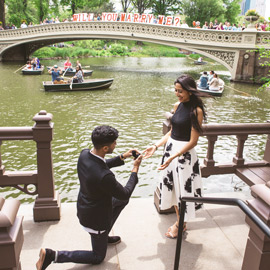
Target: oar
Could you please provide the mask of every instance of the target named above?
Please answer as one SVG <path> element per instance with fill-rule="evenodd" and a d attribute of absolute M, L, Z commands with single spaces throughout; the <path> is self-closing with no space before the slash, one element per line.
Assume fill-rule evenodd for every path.
<path fill-rule="evenodd" d="M 70 89 L 72 90 L 73 77 L 72 80 L 70 84 Z"/>
<path fill-rule="evenodd" d="M 67 68 L 64 73 L 63 76 L 64 77 L 68 69 L 69 68 Z"/>
<path fill-rule="evenodd" d="M 27 65 L 25 63 L 23 66 L 18 69 L 13 73 L 15 73 Z"/>
<path fill-rule="evenodd" d="M 245 95 L 248 96 L 252 96 L 250 94 L 236 89 L 227 85 L 225 86 L 235 91 Z"/>

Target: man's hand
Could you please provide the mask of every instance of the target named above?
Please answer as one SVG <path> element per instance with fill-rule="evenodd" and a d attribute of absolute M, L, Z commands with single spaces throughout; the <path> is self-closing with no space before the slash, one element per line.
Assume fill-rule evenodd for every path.
<path fill-rule="evenodd" d="M 132 172 L 136 172 L 137 173 L 139 169 L 143 156 L 141 155 L 136 159 L 135 159 L 133 167 Z"/>
<path fill-rule="evenodd" d="M 125 159 L 132 156 L 132 151 L 136 151 L 137 154 L 141 154 L 140 153 L 138 150 L 134 149 L 132 149 L 128 150 L 125 154 L 124 152 L 123 156 Z"/>

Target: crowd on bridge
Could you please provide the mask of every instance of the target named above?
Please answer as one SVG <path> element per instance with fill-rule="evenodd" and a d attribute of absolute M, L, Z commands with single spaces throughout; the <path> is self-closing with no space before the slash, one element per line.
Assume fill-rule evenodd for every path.
<path fill-rule="evenodd" d="M 236 24 L 231 24 L 231 23 L 227 21 L 223 22 L 219 22 L 216 18 L 213 23 L 211 20 L 210 22 L 206 21 L 203 25 L 200 21 L 193 21 L 192 25 L 190 27 L 185 21 L 185 20 L 180 21 L 179 27 L 184 28 L 189 28 L 189 27 L 207 30 L 215 30 L 238 31 L 243 31 L 246 27 L 246 26 L 245 22 Z M 53 17 L 50 19 L 47 18 L 42 21 L 40 21 L 39 25 L 42 25 L 54 23 L 58 23 L 62 22 L 64 23 L 69 22 L 73 22 L 73 18 L 69 19 L 64 19 L 60 21 L 58 17 Z M 263 23 L 256 23 L 255 28 L 259 31 L 267 31 L 267 28 L 270 27 L 270 23 L 265 20 L 264 21 Z M 25 28 L 34 26 L 35 25 L 31 22 L 30 21 L 28 25 L 25 20 L 23 20 L 20 26 L 20 28 Z M 14 24 L 11 25 L 7 24 L 4 29 L 1 24 L 0 26 L 0 30 L 18 29 L 17 28 Z M 98 14 L 94 15 L 92 20 L 95 21 L 100 21 L 102 20 L 102 16 L 101 14 Z M 152 23 L 155 24 L 160 24 L 160 16 L 153 16 L 153 20 Z M 162 19 L 162 24 L 166 24 L 166 18 Z M 120 16 L 118 16 L 117 21 L 121 20 L 120 19 Z"/>

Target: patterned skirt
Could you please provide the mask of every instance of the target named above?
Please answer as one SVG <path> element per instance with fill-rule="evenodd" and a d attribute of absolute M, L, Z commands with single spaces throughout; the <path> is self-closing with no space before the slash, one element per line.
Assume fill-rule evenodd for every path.
<path fill-rule="evenodd" d="M 198 158 L 195 149 L 193 148 L 179 157 L 175 158 L 163 172 L 162 180 L 160 184 L 160 190 L 161 194 L 160 199 L 160 209 L 163 210 L 168 209 L 175 205 L 176 206 L 180 207 L 180 200 L 181 196 L 192 197 L 196 197 L 201 196 L 201 192 L 202 184 Z M 180 151 L 187 142 L 185 141 L 179 141 L 172 139 L 170 136 L 166 145 L 164 154 L 162 160 L 162 165 L 166 160 L 167 158 L 171 156 Z M 185 217 L 185 221 L 188 221 L 190 219 L 195 218 L 195 210 L 201 209 L 202 204 L 195 203 L 191 202 L 187 202 L 187 207 Z"/>

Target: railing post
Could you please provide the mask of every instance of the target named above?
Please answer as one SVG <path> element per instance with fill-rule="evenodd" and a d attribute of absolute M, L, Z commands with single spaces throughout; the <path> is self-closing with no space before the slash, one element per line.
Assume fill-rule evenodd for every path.
<path fill-rule="evenodd" d="M 4 166 L 2 164 L 1 150 L 2 140 L 0 140 L 0 175 L 3 175 L 5 171 Z"/>
<path fill-rule="evenodd" d="M 246 223 L 250 226 L 250 230 L 245 252 L 242 268 L 242 270 L 252 270 L 256 269 L 261 270 L 268 270 L 270 265 L 270 239 L 262 232 L 258 228 L 252 220 L 246 217 Z M 270 224 L 270 188 L 266 185 L 262 184 L 259 184 L 251 186 L 251 191 L 255 198 L 247 201 L 250 208 L 269 226 Z"/>
<path fill-rule="evenodd" d="M 269 133 L 267 140 L 264 154 L 264 158 L 263 159 L 268 162 L 270 163 L 270 135 Z"/>
<path fill-rule="evenodd" d="M 33 133 L 34 141 L 36 141 L 37 147 L 37 160 L 38 182 L 37 188 L 38 190 L 38 195 L 35 201 L 34 210 L 34 221 L 60 220 L 60 206 L 61 204 L 59 194 L 54 187 L 54 182 L 53 167 L 52 158 L 51 143 L 53 135 L 53 123 L 49 122 L 52 120 L 52 115 L 47 113 L 47 112 L 43 110 L 36 114 L 33 119 L 36 123 L 33 128 Z"/>
<path fill-rule="evenodd" d="M 7 270 L 21 270 L 20 258 L 20 254 L 22 249 L 24 239 L 22 225 L 23 217 L 17 217 L 17 214 L 20 204 L 18 200 L 5 200 L 0 197 L 0 269 Z"/>
<path fill-rule="evenodd" d="M 215 163 L 214 158 L 213 160 L 214 151 L 214 147 L 215 143 L 217 140 L 217 135 L 210 135 L 212 136 L 207 136 L 208 144 L 207 156 L 206 157 L 204 160 L 204 164 L 208 167 L 213 167 Z"/>
<path fill-rule="evenodd" d="M 244 160 L 243 156 L 243 152 L 245 141 L 247 140 L 248 136 L 249 135 L 237 135 L 237 138 L 238 142 L 236 155 L 233 159 L 233 163 L 235 163 L 237 165 L 243 165 L 245 160 Z"/>

